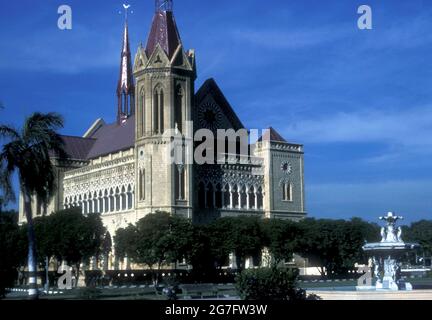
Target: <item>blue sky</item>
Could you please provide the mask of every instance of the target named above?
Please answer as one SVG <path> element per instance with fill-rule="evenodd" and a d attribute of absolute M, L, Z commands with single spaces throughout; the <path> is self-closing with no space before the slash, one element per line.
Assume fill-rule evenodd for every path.
<path fill-rule="evenodd" d="M 403 215 L 409 221 L 432 217 L 432 28 L 432 5 L 431 1 L 367 0 L 362 1 L 340 0 L 216 1 L 174 0 L 174 12 L 185 48 L 196 48 L 198 68 L 197 89 L 208 77 L 214 77 L 246 126 L 259 129 L 273 126 L 290 141 L 305 144 L 307 210 L 312 217 L 348 218 L 358 216 L 371 220 L 391 209 Z M 82 135 L 95 119 L 101 117 L 108 121 L 114 120 L 116 104 L 115 91 L 119 68 L 122 28 L 121 1 L 36 0 L 0 1 L 0 99 L 7 108 L 0 112 L 0 121 L 19 126 L 25 116 L 34 111 L 58 111 L 67 118 L 63 134 Z M 134 12 L 130 18 L 131 49 L 135 52 L 140 42 L 146 42 L 154 9 L 154 0 L 130 1 Z M 73 10 L 73 30 L 61 32 L 57 27 L 57 8 L 62 4 L 69 4 Z M 370 5 L 373 13 L 373 30 L 360 31 L 357 27 L 357 8 L 364 3 Z"/>

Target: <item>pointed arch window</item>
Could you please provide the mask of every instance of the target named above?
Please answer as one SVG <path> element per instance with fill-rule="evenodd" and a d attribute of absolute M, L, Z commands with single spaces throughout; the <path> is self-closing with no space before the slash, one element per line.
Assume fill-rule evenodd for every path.
<path fill-rule="evenodd" d="M 115 211 L 117 212 L 121 210 L 121 195 L 119 187 L 117 187 L 115 193 Z"/>
<path fill-rule="evenodd" d="M 127 192 L 127 196 L 128 210 L 132 209 L 133 207 L 133 191 L 131 186 L 129 184 Z"/>
<path fill-rule="evenodd" d="M 177 85 L 176 89 L 175 100 L 175 105 L 174 109 L 175 115 L 174 120 L 175 118 L 175 125 L 181 134 L 182 132 L 183 134 L 183 105 L 184 105 L 183 101 L 184 97 L 183 90 L 181 86 L 182 85 Z"/>
<path fill-rule="evenodd" d="M 159 85 L 157 85 L 154 91 L 153 96 L 153 130 L 154 134 L 162 134 L 164 130 L 164 92 L 163 88 Z"/>
<path fill-rule="evenodd" d="M 139 172 L 139 197 L 140 201 L 144 201 L 145 199 L 145 169 L 141 169 Z"/>
<path fill-rule="evenodd" d="M 292 184 L 287 182 L 284 182 L 282 185 L 282 197 L 283 201 L 292 201 Z"/>
<path fill-rule="evenodd" d="M 159 117 L 160 123 L 159 128 L 161 135 L 164 131 L 164 93 L 163 89 L 160 89 L 159 96 Z"/>
<path fill-rule="evenodd" d="M 141 122 L 142 120 L 141 129 L 141 136 L 145 135 L 146 131 L 146 114 L 145 99 L 145 95 L 144 90 L 141 90 L 140 96 L 139 98 L 140 104 Z"/>
<path fill-rule="evenodd" d="M 156 134 L 159 132 L 159 96 L 158 89 L 155 89 L 153 99 L 153 111 L 152 109 L 153 117 L 153 133 Z"/>

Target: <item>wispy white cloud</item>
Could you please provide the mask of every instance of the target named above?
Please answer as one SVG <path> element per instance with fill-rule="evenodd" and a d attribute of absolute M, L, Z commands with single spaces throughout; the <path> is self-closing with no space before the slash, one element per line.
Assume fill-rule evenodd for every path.
<path fill-rule="evenodd" d="M 343 142 L 354 143 L 358 142 L 363 143 L 385 143 L 408 147 L 428 147 L 432 146 L 432 108 L 429 106 L 426 107 L 412 108 L 407 108 L 403 110 L 391 110 L 384 108 L 382 110 L 366 110 L 354 111 L 350 113 L 340 112 L 330 114 L 322 113 L 317 117 L 300 120 L 292 123 L 285 127 L 285 132 L 288 136 L 295 137 L 301 141 L 316 143 L 334 143 Z"/>

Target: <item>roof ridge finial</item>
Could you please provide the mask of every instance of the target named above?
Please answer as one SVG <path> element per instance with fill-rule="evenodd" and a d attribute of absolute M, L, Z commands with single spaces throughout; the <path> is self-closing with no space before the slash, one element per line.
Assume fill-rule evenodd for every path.
<path fill-rule="evenodd" d="M 173 10 L 173 1 L 171 0 L 155 0 L 155 6 L 156 12 L 168 12 L 166 11 L 172 12 Z"/>

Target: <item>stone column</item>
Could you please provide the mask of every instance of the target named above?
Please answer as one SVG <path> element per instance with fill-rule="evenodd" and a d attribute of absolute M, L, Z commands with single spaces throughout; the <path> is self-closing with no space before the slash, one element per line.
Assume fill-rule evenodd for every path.
<path fill-rule="evenodd" d="M 232 187 L 229 188 L 230 196 L 230 201 L 229 208 L 232 209 L 233 209 L 233 192 Z"/>
<path fill-rule="evenodd" d="M 246 190 L 246 206 L 247 210 L 250 210 L 250 195 L 249 191 L 250 191 L 248 187 Z"/>
<path fill-rule="evenodd" d="M 237 259 L 235 253 L 231 253 L 229 256 L 229 267 L 232 269 L 237 269 L 238 265 L 237 267 Z"/>
<path fill-rule="evenodd" d="M 258 210 L 258 194 L 256 190 L 255 191 L 254 193 L 255 197 L 255 209 Z"/>

